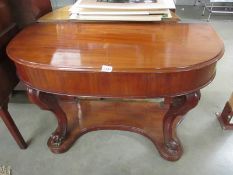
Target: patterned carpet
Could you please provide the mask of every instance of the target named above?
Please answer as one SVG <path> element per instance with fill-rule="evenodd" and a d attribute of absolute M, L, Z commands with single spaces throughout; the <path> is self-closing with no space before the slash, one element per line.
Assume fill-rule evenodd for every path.
<path fill-rule="evenodd" d="M 11 167 L 9 166 L 0 165 L 0 175 L 11 175 Z"/>

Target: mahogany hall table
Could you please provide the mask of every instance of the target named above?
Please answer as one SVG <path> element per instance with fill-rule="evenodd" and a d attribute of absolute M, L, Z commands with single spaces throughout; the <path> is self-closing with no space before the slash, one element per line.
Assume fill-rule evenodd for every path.
<path fill-rule="evenodd" d="M 35 24 L 24 29 L 11 41 L 7 48 L 7 53 L 16 65 L 18 74 L 27 87 L 29 99 L 43 109 L 52 111 L 56 116 L 58 123 L 58 127 L 48 140 L 48 145 L 53 153 L 61 153 L 67 151 L 79 136 L 90 131 L 103 129 L 124 130 L 132 131 L 146 136 L 154 143 L 162 157 L 168 160 L 178 160 L 182 154 L 182 146 L 176 134 L 176 128 L 183 115 L 196 106 L 200 98 L 200 89 L 212 81 L 216 72 L 216 63 L 222 56 L 224 52 L 224 45 L 211 26 L 206 24 L 179 24 L 145 23 L 61 23 L 47 23 Z M 98 100 L 86 97 L 106 98 L 110 100 Z M 141 99 L 153 99 L 161 98 L 155 102 Z"/>

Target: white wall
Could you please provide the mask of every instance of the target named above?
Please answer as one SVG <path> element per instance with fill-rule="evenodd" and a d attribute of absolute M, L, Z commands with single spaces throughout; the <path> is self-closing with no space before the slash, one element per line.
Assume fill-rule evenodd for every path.
<path fill-rule="evenodd" d="M 195 1 L 196 0 L 176 0 L 176 5 L 193 5 Z"/>
<path fill-rule="evenodd" d="M 72 4 L 77 0 L 51 0 L 51 3 L 53 8 L 57 8 L 62 7 L 66 5 Z"/>

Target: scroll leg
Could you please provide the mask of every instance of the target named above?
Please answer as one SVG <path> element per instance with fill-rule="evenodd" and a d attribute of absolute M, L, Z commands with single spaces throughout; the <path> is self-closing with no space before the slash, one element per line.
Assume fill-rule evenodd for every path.
<path fill-rule="evenodd" d="M 20 148 L 22 149 L 26 149 L 27 147 L 27 145 L 18 129 L 13 120 L 9 112 L 8 111 L 8 98 L 7 101 L 1 106 L 0 107 L 0 115 L 5 124 L 13 137 L 17 143 Z"/>
<path fill-rule="evenodd" d="M 162 155 L 165 158 L 169 160 L 178 160 L 181 156 L 183 152 L 182 146 L 176 134 L 176 128 L 177 126 L 181 121 L 183 117 L 186 113 L 197 105 L 200 98 L 200 91 L 198 91 L 193 93 L 181 96 L 170 98 L 166 98 L 164 103 L 170 106 L 168 111 L 165 116 L 163 122 L 164 142 L 164 147 Z"/>
<path fill-rule="evenodd" d="M 66 137 L 67 133 L 67 117 L 65 113 L 60 106 L 57 98 L 55 95 L 39 91 L 28 87 L 27 90 L 30 101 L 38 105 L 41 109 L 48 110 L 52 111 L 57 119 L 58 123 L 58 126 L 54 133 L 53 133 L 48 141 L 48 145 L 52 150 L 53 151 L 53 148 L 57 148 L 61 146 L 63 142 Z"/>

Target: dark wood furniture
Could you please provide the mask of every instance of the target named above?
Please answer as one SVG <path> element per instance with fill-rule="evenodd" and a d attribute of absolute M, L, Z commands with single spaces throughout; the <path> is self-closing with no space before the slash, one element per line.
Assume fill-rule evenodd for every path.
<path fill-rule="evenodd" d="M 212 81 L 216 73 L 216 63 L 222 56 L 224 52 L 224 45 L 211 26 L 204 24 L 175 24 L 141 23 L 48 23 L 36 24 L 26 28 L 12 40 L 7 49 L 7 53 L 16 65 L 18 74 L 27 87 L 30 100 L 43 109 L 52 111 L 57 119 L 58 127 L 47 142 L 53 153 L 61 153 L 68 150 L 78 137 L 87 132 L 102 129 L 116 129 L 137 132 L 147 137 L 154 143 L 162 157 L 172 161 L 177 160 L 181 157 L 183 150 L 176 133 L 176 128 L 186 113 L 197 105 L 200 98 L 200 90 Z M 153 99 L 160 98 L 160 102 L 152 102 L 144 99 Z M 86 97 L 108 98 L 104 100 L 89 99 Z M 107 65 L 109 69 L 104 69 L 103 65 Z"/>
<path fill-rule="evenodd" d="M 233 125 L 232 121 L 233 117 L 233 92 L 230 98 L 226 103 L 222 112 L 221 113 L 217 113 L 217 116 L 219 121 L 222 128 L 226 130 L 233 130 Z"/>
<path fill-rule="evenodd" d="M 27 25 L 37 21 L 37 19 L 46 14 L 52 11 L 52 8 L 50 0 L 16 0 L 18 1 L 13 0 L 9 0 L 9 2 L 13 10 L 12 12 L 14 15 L 16 21 L 20 28 L 22 28 Z"/>
<path fill-rule="evenodd" d="M 0 116 L 4 122 L 20 148 L 24 149 L 28 146 L 27 145 L 24 140 L 20 133 L 11 116 L 8 111 L 8 106 L 9 96 L 12 91 L 18 82 L 18 77 L 17 79 L 15 67 L 12 62 L 8 58 L 6 54 L 6 46 L 10 39 L 16 34 L 18 30 L 15 23 L 14 23 L 11 15 L 11 11 L 7 0 L 0 0 Z"/>

